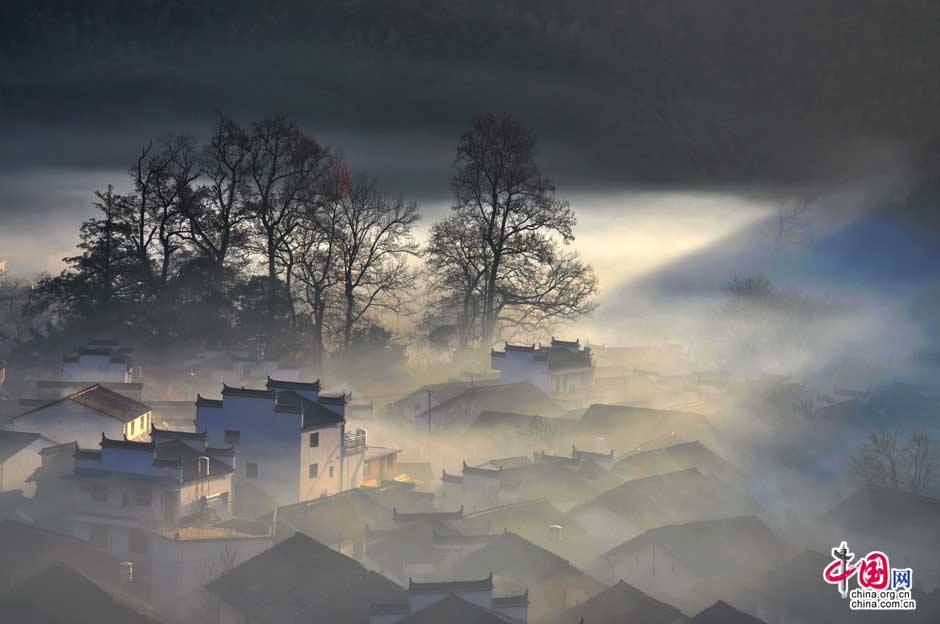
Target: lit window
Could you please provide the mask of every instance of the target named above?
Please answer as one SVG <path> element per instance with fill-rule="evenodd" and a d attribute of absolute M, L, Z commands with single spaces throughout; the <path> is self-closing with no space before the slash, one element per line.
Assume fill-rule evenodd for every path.
<path fill-rule="evenodd" d="M 308 471 L 309 475 L 309 478 L 317 478 L 318 474 L 318 463 L 314 463 L 309 465 Z"/>
<path fill-rule="evenodd" d="M 246 477 L 250 479 L 254 479 L 258 478 L 259 468 L 257 463 L 247 462 L 246 465 Z"/>
<path fill-rule="evenodd" d="M 315 433 L 311 433 L 309 436 L 309 447 L 319 447 L 319 432 Z"/>
<path fill-rule="evenodd" d="M 226 445 L 235 446 L 240 444 L 240 430 L 225 430 L 224 435 L 224 440 Z"/>

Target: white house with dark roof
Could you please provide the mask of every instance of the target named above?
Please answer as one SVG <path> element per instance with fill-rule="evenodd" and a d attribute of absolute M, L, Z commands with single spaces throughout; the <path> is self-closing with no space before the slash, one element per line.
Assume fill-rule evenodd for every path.
<path fill-rule="evenodd" d="M 552 338 L 550 345 L 546 347 L 539 345 L 514 345 L 507 342 L 503 351 L 491 350 L 491 367 L 499 371 L 501 383 L 513 383 L 527 381 L 543 391 L 557 397 L 590 387 L 594 384 L 594 366 L 589 347 L 581 347 L 579 341 L 563 341 Z"/>
<path fill-rule="evenodd" d="M 38 433 L 54 443 L 78 442 L 79 446 L 89 447 L 97 444 L 103 433 L 112 439 L 147 440 L 151 422 L 151 408 L 147 405 L 96 384 L 79 391 L 29 410 L 7 421 L 6 428 L 14 431 Z"/>
<path fill-rule="evenodd" d="M 223 385 L 221 401 L 197 396 L 196 430 L 207 432 L 210 445 L 231 445 L 237 449 L 239 459 L 235 477 L 238 482 L 256 486 L 279 505 L 290 504 L 341 491 L 350 482 L 344 473 L 346 396 L 333 397 L 320 395 L 320 382 L 303 382 L 283 381 L 268 378 L 265 389 L 239 388 Z"/>
<path fill-rule="evenodd" d="M 71 381 L 128 383 L 133 381 L 133 368 L 132 349 L 120 346 L 116 340 L 94 340 L 82 347 L 76 348 L 74 352 L 63 357 L 61 376 L 62 380 Z"/>
<path fill-rule="evenodd" d="M 231 448 L 214 448 L 208 445 L 206 433 L 168 431 L 153 428 L 148 442 L 117 440 L 102 436 L 97 449 L 78 448 L 72 455 L 72 471 L 59 479 L 70 485 L 64 491 L 64 522 L 73 536 L 90 542 L 119 560 L 132 562 L 135 589 L 171 619 L 186 617 L 186 601 L 203 586 L 230 567 L 270 547 L 272 540 L 270 527 L 234 528 L 226 522 L 231 516 L 235 451 Z"/>

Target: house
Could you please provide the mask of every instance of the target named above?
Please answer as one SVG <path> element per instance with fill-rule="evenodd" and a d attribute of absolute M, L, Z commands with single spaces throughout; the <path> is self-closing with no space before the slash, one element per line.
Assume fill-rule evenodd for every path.
<path fill-rule="evenodd" d="M 206 589 L 215 600 L 214 617 L 209 621 L 219 624 L 281 624 L 318 621 L 348 624 L 368 624 L 373 603 L 401 603 L 403 588 L 377 573 L 370 571 L 357 562 L 301 533 L 298 533 L 235 567 L 207 585 Z"/>
<path fill-rule="evenodd" d="M 271 532 L 265 527 L 249 532 L 225 527 L 222 522 L 231 516 L 234 450 L 208 447 L 205 434 L 166 431 L 153 428 L 148 442 L 112 440 L 102 435 L 98 450 L 80 449 L 74 451 L 72 473 L 68 474 L 64 521 L 71 534 L 89 542 L 120 560 L 133 562 L 136 591 L 163 612 L 178 617 L 185 616 L 192 593 L 225 569 L 271 546 Z"/>
<path fill-rule="evenodd" d="M 419 414 L 424 413 L 431 407 L 445 403 L 471 389 L 496 384 L 496 380 L 485 380 L 461 381 L 455 381 L 443 383 L 425 385 L 411 392 L 391 403 L 389 413 L 392 417 L 407 423 L 416 423 Z"/>
<path fill-rule="evenodd" d="M 697 440 L 660 448 L 638 451 L 621 458 L 613 465 L 613 471 L 628 479 L 636 479 L 693 468 L 697 469 L 703 474 L 713 475 L 729 483 L 742 481 L 745 477 L 744 473 L 735 466 L 715 453 L 701 442 Z"/>
<path fill-rule="evenodd" d="M 712 604 L 721 596 L 726 596 L 743 582 L 768 571 L 777 564 L 798 554 L 793 548 L 756 517 L 743 516 L 654 528 L 610 550 L 586 565 L 585 569 L 597 578 L 609 582 L 620 579 L 657 599 L 692 613 L 697 612 Z M 664 575 L 670 582 L 661 582 Z"/>
<path fill-rule="evenodd" d="M 45 380 L 36 382 L 36 398 L 48 400 L 58 399 L 80 391 L 94 384 L 96 381 L 81 380 L 77 381 L 69 380 Z M 100 386 L 134 400 L 142 402 L 143 382 L 124 382 L 104 381 L 96 383 Z"/>
<path fill-rule="evenodd" d="M 61 379 L 66 381 L 87 382 L 95 383 L 106 382 L 128 383 L 134 381 L 134 363 L 132 357 L 133 350 L 119 345 L 117 341 L 111 340 L 92 340 L 85 346 L 77 348 L 73 353 L 63 356 L 61 374 Z"/>
<path fill-rule="evenodd" d="M 723 601 L 720 600 L 711 606 L 705 609 L 689 620 L 689 624 L 765 624 L 763 621 L 735 608 Z"/>
<path fill-rule="evenodd" d="M 646 530 L 669 524 L 683 524 L 696 521 L 759 514 L 761 508 L 741 490 L 711 475 L 704 475 L 695 468 L 629 481 L 603 493 L 571 510 L 570 516 L 595 538 L 597 548 L 607 549 L 637 536 Z"/>
<path fill-rule="evenodd" d="M 134 441 L 147 440 L 151 422 L 151 407 L 97 384 L 29 410 L 7 421 L 6 428 L 14 431 L 38 433 L 47 439 L 59 443 L 74 441 L 85 447 L 96 445 L 102 434 L 112 439 L 126 439 Z"/>
<path fill-rule="evenodd" d="M 857 490 L 820 517 L 816 530 L 820 544 L 837 544 L 846 539 L 855 551 L 868 552 L 875 549 L 888 552 L 899 567 L 911 567 L 919 571 L 919 588 L 924 589 L 940 587 L 940 569 L 936 565 L 935 553 L 940 549 L 940 499 L 882 486 L 867 485 Z"/>
<path fill-rule="evenodd" d="M 196 431 L 206 431 L 211 445 L 236 447 L 239 459 L 235 477 L 236 483 L 249 485 L 258 489 L 278 504 L 290 504 L 338 492 L 353 486 L 353 476 L 344 473 L 348 451 L 353 451 L 358 464 L 360 452 L 365 453 L 365 435 L 355 447 L 346 448 L 345 415 L 346 398 L 320 395 L 320 382 L 293 382 L 268 378 L 265 389 L 252 389 L 223 385 L 221 401 L 197 396 L 196 405 Z"/>
<path fill-rule="evenodd" d="M 463 556 L 487 544 L 492 537 L 482 534 L 470 535 L 462 534 L 463 512 L 417 512 L 399 513 L 396 508 L 393 512 L 393 527 L 384 529 L 366 529 L 367 544 L 365 551 L 365 559 L 372 568 L 391 578 L 404 582 L 410 579 L 433 579 L 442 570 Z"/>
<path fill-rule="evenodd" d="M 546 499 L 538 498 L 478 511 L 468 514 L 464 518 L 462 529 L 466 534 L 498 534 L 508 531 L 512 532 L 555 554 L 572 561 L 588 560 L 591 556 L 586 554 L 585 531 L 571 518 Z"/>
<path fill-rule="evenodd" d="M 399 474 L 396 478 L 405 481 L 414 483 L 417 489 L 424 491 L 431 491 L 438 480 L 430 462 L 406 462 L 398 461 L 396 465 L 396 469 Z"/>
<path fill-rule="evenodd" d="M 100 584 L 117 584 L 121 576 L 120 561 L 99 550 L 92 545 L 69 535 L 62 534 L 11 520 L 2 520 L 0 524 L 0 593 L 5 593 L 12 587 L 56 563 L 65 563 Z"/>
<path fill-rule="evenodd" d="M 0 596 L 0 621 L 12 623 L 48 624 L 61 624 L 65 622 L 112 624 L 158 624 L 158 620 L 137 610 L 133 606 L 147 608 L 138 601 L 133 600 L 133 588 L 130 582 L 120 586 L 121 592 L 112 587 L 103 588 L 65 563 L 54 563 L 42 571 L 19 583 Z"/>
<path fill-rule="evenodd" d="M 570 423 L 558 418 L 548 418 L 536 415 L 488 410 L 483 410 L 470 425 L 469 432 L 487 435 L 512 433 L 522 435 L 544 435 L 564 429 Z"/>
<path fill-rule="evenodd" d="M 184 369 L 194 386 L 193 391 L 207 391 L 222 384 L 235 386 L 262 384 L 267 377 L 292 381 L 300 381 L 300 372 L 297 367 L 283 366 L 277 361 L 259 357 L 247 351 L 207 351 L 196 354 L 193 358 L 183 362 Z"/>
<path fill-rule="evenodd" d="M 53 442 L 37 433 L 0 430 L 0 492 L 5 492 L 13 490 L 21 490 L 26 496 L 32 496 L 35 490 L 34 484 L 26 480 L 41 466 L 40 450 L 45 446 L 51 446 Z"/>
<path fill-rule="evenodd" d="M 492 575 L 482 580 L 431 582 L 417 583 L 409 579 L 408 589 L 398 603 L 377 604 L 373 606 L 369 624 L 396 624 L 401 622 L 412 624 L 436 624 L 443 621 L 452 624 L 525 624 L 528 620 L 528 592 L 513 596 L 493 597 L 494 584 Z"/>
<path fill-rule="evenodd" d="M 466 429 L 485 411 L 495 411 L 516 413 L 548 417 L 560 416 L 563 410 L 548 394 L 527 381 L 505 384 L 477 386 L 465 389 L 454 397 L 439 403 L 433 402 L 430 409 L 423 409 L 414 418 L 415 425 L 422 429 L 440 430 L 445 429 Z"/>
<path fill-rule="evenodd" d="M 551 614 L 539 621 L 539 624 L 568 624 L 582 622 L 586 624 L 621 624 L 631 622 L 646 624 L 686 624 L 687 617 L 677 608 L 653 598 L 625 582 L 621 580 L 595 594 L 583 602 L 564 610 Z"/>
<path fill-rule="evenodd" d="M 416 492 L 411 484 L 397 483 L 386 483 L 376 488 L 360 487 L 288 506 L 279 507 L 269 517 L 276 525 L 276 535 L 279 540 L 288 538 L 299 531 L 321 543 L 358 560 L 364 558 L 367 529 L 379 530 L 395 528 L 395 510 L 399 508 L 412 510 L 431 511 L 433 496 L 424 493 Z"/>
<path fill-rule="evenodd" d="M 462 486 L 463 498 L 468 508 L 473 511 L 539 498 L 544 498 L 558 505 L 571 505 L 584 502 L 604 491 L 617 486 L 623 482 L 620 478 L 590 459 L 558 456 L 536 451 L 533 455 L 534 460 L 515 463 L 514 457 L 503 460 L 493 460 L 478 466 L 468 466 L 465 462 L 462 471 Z"/>
<path fill-rule="evenodd" d="M 590 348 L 581 348 L 579 341 L 563 341 L 552 338 L 549 347 L 505 344 L 504 351 L 491 350 L 491 367 L 499 371 L 501 383 L 529 382 L 541 390 L 555 397 L 563 396 L 592 386 L 594 382 L 594 366 L 592 361 Z"/>
<path fill-rule="evenodd" d="M 397 464 L 397 457 L 401 450 L 375 446 L 366 446 L 361 461 L 361 473 L 353 462 L 346 462 L 351 466 L 349 470 L 351 477 L 357 485 L 376 487 L 387 481 L 393 481 L 400 476 Z"/>
<path fill-rule="evenodd" d="M 487 574 L 493 573 L 497 590 L 505 595 L 528 590 L 530 604 L 529 617 L 536 620 L 563 609 L 571 607 L 603 589 L 604 585 L 556 555 L 511 532 L 507 532 L 500 535 L 481 548 L 461 559 L 446 572 L 444 576 L 457 579 L 480 578 Z"/>
<path fill-rule="evenodd" d="M 603 436 L 608 444 L 624 451 L 649 449 L 685 441 L 699 440 L 713 446 L 718 437 L 717 433 L 707 418 L 701 415 L 682 411 L 618 405 L 592 404 L 572 427 L 574 432 L 584 435 Z M 664 440 L 661 444 L 651 445 L 650 440 Z"/>

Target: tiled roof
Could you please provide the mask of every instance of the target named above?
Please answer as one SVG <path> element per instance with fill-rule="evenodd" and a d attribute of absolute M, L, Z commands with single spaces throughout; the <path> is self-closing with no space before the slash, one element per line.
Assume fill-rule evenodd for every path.
<path fill-rule="evenodd" d="M 129 398 L 100 385 L 93 385 L 70 395 L 44 404 L 15 417 L 18 418 L 60 403 L 64 401 L 71 401 L 99 412 L 125 423 L 135 419 L 151 411 L 150 406 Z"/>
<path fill-rule="evenodd" d="M 165 429 L 161 429 L 152 424 L 150 435 L 151 439 L 180 439 L 200 441 L 205 441 L 207 438 L 207 431 L 197 432 L 191 432 Z"/>
<path fill-rule="evenodd" d="M 293 536 L 230 570 L 209 584 L 207 589 L 256 624 L 288 624 L 316 621 L 350 624 L 367 624 L 372 603 L 402 602 L 404 589 L 382 576 L 368 570 L 357 562 L 299 532 Z"/>
<path fill-rule="evenodd" d="M 272 391 L 265 389 L 253 389 L 241 387 L 233 387 L 223 383 L 222 396 L 235 396 L 249 398 L 273 399 L 275 395 Z"/>
<path fill-rule="evenodd" d="M 273 379 L 268 375 L 266 386 L 267 390 L 295 390 L 319 392 L 321 388 L 320 380 L 318 379 L 313 382 L 300 382 L 280 380 Z"/>
<path fill-rule="evenodd" d="M 90 544 L 74 537 L 9 520 L 3 520 L 0 524 L 0 593 L 7 591 L 11 585 L 21 581 L 57 562 L 63 562 L 96 580 L 109 583 L 117 581 L 119 570 L 118 561 Z"/>
<path fill-rule="evenodd" d="M 621 580 L 617 583 L 595 594 L 587 600 L 575 606 L 552 615 L 546 620 L 546 624 L 569 624 L 581 621 L 596 624 L 621 624 L 627 622 L 634 622 L 646 624 L 675 624 L 679 622 L 685 622 L 686 618 L 679 609 L 655 599 Z"/>
<path fill-rule="evenodd" d="M 304 429 L 329 425 L 341 424 L 346 421 L 344 417 L 321 405 L 323 397 L 319 397 L 316 402 L 292 390 L 277 392 L 275 410 L 281 412 L 303 414 L 303 422 L 302 426 Z"/>
<path fill-rule="evenodd" d="M 507 617 L 468 601 L 455 594 L 451 594 L 445 598 L 434 603 L 400 620 L 395 624 L 439 624 L 443 622 L 450 624 L 505 624 L 516 621 Z"/>
<path fill-rule="evenodd" d="M 41 438 L 40 434 L 4 430 L 0 430 L 0 463 L 4 462 L 37 440 Z"/>
<path fill-rule="evenodd" d="M 494 470 L 470 466 L 463 462 L 462 471 L 464 475 L 480 476 L 484 477 L 495 478 L 499 478 L 502 469 Z"/>
<path fill-rule="evenodd" d="M 529 605 L 528 591 L 526 591 L 522 594 L 512 596 L 492 597 L 492 607 L 495 609 L 500 608 L 521 607 L 525 607 Z"/>
<path fill-rule="evenodd" d="M 493 576 L 491 572 L 488 577 L 477 580 L 444 581 L 436 582 L 415 582 L 409 578 L 408 592 L 412 594 L 429 593 L 439 593 L 444 592 L 451 593 L 462 592 L 491 591 L 493 588 Z"/>
<path fill-rule="evenodd" d="M 456 475 L 448 474 L 446 470 L 442 470 L 441 482 L 461 484 L 463 483 L 463 477 Z"/>
<path fill-rule="evenodd" d="M 199 458 L 204 456 L 209 457 L 209 477 L 215 477 L 227 475 L 234 472 L 231 465 L 222 461 L 213 454 L 198 451 L 178 439 L 160 444 L 157 448 L 155 460 L 176 460 L 182 468 L 182 477 L 185 483 L 200 478 L 198 464 Z"/>
<path fill-rule="evenodd" d="M 198 407 L 204 407 L 223 408 L 223 400 L 209 399 L 197 394 L 197 398 L 195 404 Z"/>
<path fill-rule="evenodd" d="M 753 616 L 732 607 L 723 601 L 720 600 L 689 620 L 689 624 L 764 624 L 764 622 Z"/>
<path fill-rule="evenodd" d="M 463 518 L 463 505 L 457 511 L 449 512 L 421 512 L 401 513 L 397 511 L 397 508 L 393 507 L 393 518 L 395 522 L 407 522 L 426 519 L 435 520 L 451 520 Z"/>
<path fill-rule="evenodd" d="M 121 449 L 149 452 L 153 452 L 156 447 L 155 442 L 145 442 L 133 441 L 125 439 L 121 440 L 115 440 L 109 438 L 102 432 L 100 444 L 101 448 L 123 448 Z"/>

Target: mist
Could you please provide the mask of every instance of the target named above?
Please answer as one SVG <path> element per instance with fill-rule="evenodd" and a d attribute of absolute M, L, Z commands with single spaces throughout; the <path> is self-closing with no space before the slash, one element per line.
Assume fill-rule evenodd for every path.
<path fill-rule="evenodd" d="M 0 621 L 38 622 L 414 624 L 447 620 L 509 624 L 935 622 L 940 618 L 940 420 L 938 156 L 938 6 L 924 0 L 836 2 L 552 2 L 322 2 L 194 3 L 16 0 L 0 7 L 0 444 Z"/>

